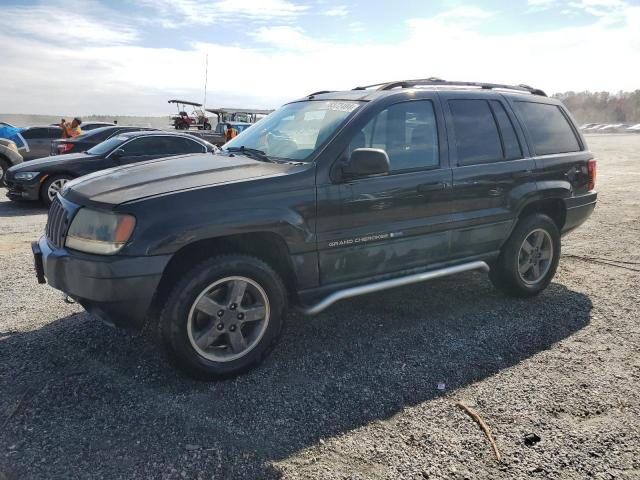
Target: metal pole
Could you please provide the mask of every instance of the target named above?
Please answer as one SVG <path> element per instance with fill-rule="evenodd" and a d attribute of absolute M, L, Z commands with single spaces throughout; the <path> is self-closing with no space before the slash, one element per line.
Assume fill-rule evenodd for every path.
<path fill-rule="evenodd" d="M 207 87 L 208 73 L 208 53 L 206 54 L 205 65 L 205 76 L 204 95 L 203 108 L 206 108 Z"/>

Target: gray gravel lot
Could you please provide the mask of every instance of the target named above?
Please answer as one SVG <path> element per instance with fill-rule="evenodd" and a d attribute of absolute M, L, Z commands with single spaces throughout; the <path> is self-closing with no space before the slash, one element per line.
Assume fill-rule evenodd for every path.
<path fill-rule="evenodd" d="M 518 300 L 499 295 L 482 274 L 461 275 L 340 303 L 316 318 L 291 315 L 281 344 L 260 368 L 237 379 L 214 383 L 193 382 L 174 371 L 159 352 L 142 338 L 105 327 L 75 305 L 64 304 L 60 293 L 35 282 L 29 243 L 40 235 L 46 221 L 44 209 L 0 200 L 0 480 L 42 478 L 186 478 L 387 479 L 458 478 L 506 479 L 519 478 L 640 478 L 640 292 L 640 136 L 611 135 L 587 138 L 598 159 L 599 206 L 587 224 L 564 239 L 564 254 L 554 283 L 536 299 Z M 476 409 L 492 429 L 504 460 L 498 464 L 482 431 L 455 403 L 459 399 Z M 526 446 L 524 436 L 534 432 L 542 440 Z M 436 389 L 438 381 L 447 384 L 444 392 Z"/>

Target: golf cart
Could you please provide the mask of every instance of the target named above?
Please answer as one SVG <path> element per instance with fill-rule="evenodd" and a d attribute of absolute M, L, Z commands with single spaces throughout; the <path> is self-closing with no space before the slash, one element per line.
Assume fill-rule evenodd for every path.
<path fill-rule="evenodd" d="M 202 105 L 203 104 L 181 100 L 173 99 L 167 102 L 177 104 L 178 116 L 172 116 L 171 119 L 176 130 L 187 130 L 192 126 L 197 127 L 198 130 L 209 130 L 212 128 L 208 118 L 202 109 Z M 186 106 L 192 106 L 192 113 L 190 116 L 186 111 Z"/>

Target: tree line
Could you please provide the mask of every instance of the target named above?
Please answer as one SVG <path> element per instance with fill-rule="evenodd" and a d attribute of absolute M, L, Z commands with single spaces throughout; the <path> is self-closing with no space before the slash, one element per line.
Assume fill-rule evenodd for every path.
<path fill-rule="evenodd" d="M 553 97 L 561 100 L 580 124 L 591 123 L 624 123 L 635 124 L 640 123 L 640 89 L 632 92 L 627 92 L 621 91 L 616 93 L 604 92 L 575 92 L 571 91 L 567 92 L 554 94 Z"/>

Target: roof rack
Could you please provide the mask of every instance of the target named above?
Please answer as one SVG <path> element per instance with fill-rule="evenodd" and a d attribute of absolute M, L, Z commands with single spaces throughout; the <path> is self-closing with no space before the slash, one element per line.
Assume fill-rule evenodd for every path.
<path fill-rule="evenodd" d="M 473 87 L 490 90 L 494 89 L 509 90 L 529 93 L 533 95 L 547 96 L 544 91 L 523 84 L 517 85 L 512 85 L 476 82 L 454 81 L 448 81 L 435 77 L 431 77 L 426 79 L 406 80 L 381 83 L 355 88 L 352 90 L 363 90 L 375 87 L 377 91 L 384 91 L 396 88 L 410 88 L 418 86 L 450 86 Z"/>
<path fill-rule="evenodd" d="M 329 93 L 333 93 L 334 91 L 327 90 L 324 90 L 320 91 L 314 92 L 306 96 L 306 97 L 311 98 L 317 95 Z"/>

